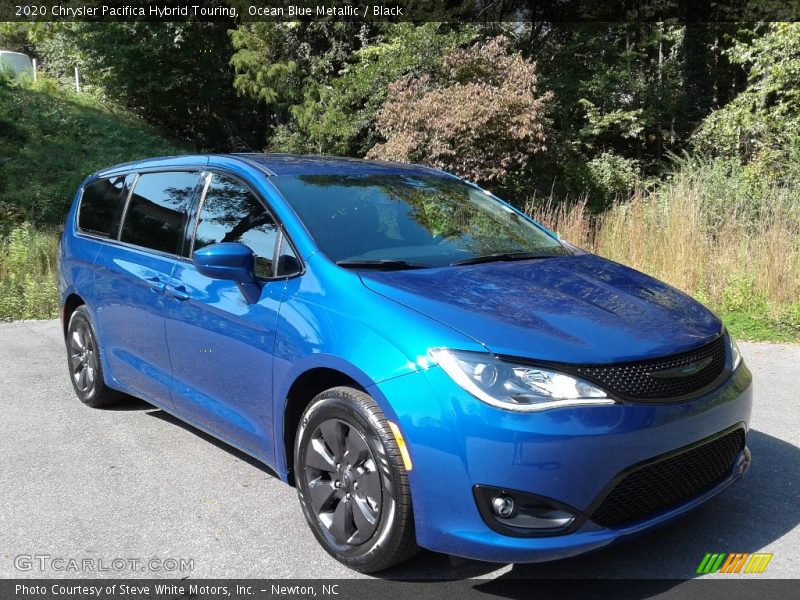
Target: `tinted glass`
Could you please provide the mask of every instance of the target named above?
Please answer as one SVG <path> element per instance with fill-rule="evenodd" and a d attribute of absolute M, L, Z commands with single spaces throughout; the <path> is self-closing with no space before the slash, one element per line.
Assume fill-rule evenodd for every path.
<path fill-rule="evenodd" d="M 188 211 L 194 190 L 199 180 L 199 172 L 161 172 L 142 174 L 139 178 L 130 201 L 123 226 L 121 240 L 127 242 L 152 249 L 174 254 L 181 254 L 185 225 L 188 218 Z"/>
<path fill-rule="evenodd" d="M 444 266 L 458 261 L 499 253 L 533 253 L 545 255 L 567 255 L 570 251 L 521 215 L 485 192 L 455 179 L 431 176 L 375 175 L 360 176 L 279 176 L 270 178 L 301 218 L 323 252 L 336 261 L 382 260 L 403 261 L 428 266 Z"/>
<path fill-rule="evenodd" d="M 134 175 L 122 176 L 98 180 L 86 186 L 83 192 L 78 219 L 78 226 L 83 231 L 108 237 L 116 238 L 118 233 L 120 220 Z"/>
<path fill-rule="evenodd" d="M 227 242 L 239 242 L 248 246 L 255 254 L 256 275 L 260 277 L 272 277 L 272 265 L 277 235 L 277 227 L 273 219 L 261 204 L 256 196 L 245 186 L 234 179 L 214 174 L 199 215 L 195 236 L 194 250 L 216 243 Z"/>
<path fill-rule="evenodd" d="M 276 276 L 286 276 L 295 274 L 301 271 L 301 266 L 287 238 L 283 236 L 278 256 L 278 263 L 276 271 Z"/>

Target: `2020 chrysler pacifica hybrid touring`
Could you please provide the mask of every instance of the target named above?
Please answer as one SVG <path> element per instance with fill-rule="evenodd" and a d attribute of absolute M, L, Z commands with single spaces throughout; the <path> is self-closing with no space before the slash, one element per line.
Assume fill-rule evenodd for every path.
<path fill-rule="evenodd" d="M 91 407 L 107 406 L 127 393 L 143 399 L 261 460 L 297 490 L 303 513 L 320 544 L 337 559 L 363 572 L 383 569 L 410 557 L 418 547 L 490 561 L 516 562 L 552 560 L 592 550 L 666 522 L 711 498 L 745 472 L 751 459 L 745 441 L 752 403 L 751 376 L 721 320 L 688 296 L 646 275 L 577 249 L 480 187 L 423 166 L 308 156 L 244 154 L 159 158 L 112 167 L 88 177 L 78 189 L 60 245 L 59 280 L 69 373 L 78 398 Z"/>

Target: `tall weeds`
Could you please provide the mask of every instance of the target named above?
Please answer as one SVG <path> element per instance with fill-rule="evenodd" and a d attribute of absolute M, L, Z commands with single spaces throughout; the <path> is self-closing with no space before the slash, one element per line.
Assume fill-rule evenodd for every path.
<path fill-rule="evenodd" d="M 15 226 L 8 234 L 0 237 L 0 320 L 46 318 L 57 316 L 58 306 L 56 278 L 56 261 L 58 242 L 58 235 L 53 231 L 38 231 L 28 224 Z"/>

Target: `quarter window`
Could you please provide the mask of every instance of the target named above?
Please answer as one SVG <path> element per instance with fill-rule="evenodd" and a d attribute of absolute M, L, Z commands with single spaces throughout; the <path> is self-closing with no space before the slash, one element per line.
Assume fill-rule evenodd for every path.
<path fill-rule="evenodd" d="M 101 236 L 114 238 L 118 235 L 120 221 L 134 175 L 122 175 L 116 177 L 100 179 L 88 185 L 84 189 L 80 204 L 78 219 L 78 226 L 80 230 Z"/>
<path fill-rule="evenodd" d="M 122 230 L 121 241 L 172 254 L 181 254 L 185 226 L 192 197 L 199 180 L 199 172 L 159 172 L 142 174 L 139 178 L 128 206 Z"/>
<path fill-rule="evenodd" d="M 293 275 L 301 271 L 301 265 L 294 252 L 285 235 L 281 239 L 281 243 L 278 255 L 278 262 L 276 270 L 276 276 L 280 277 Z"/>
<path fill-rule="evenodd" d="M 278 229 L 274 220 L 261 204 L 256 196 L 246 187 L 233 178 L 214 174 L 198 217 L 193 249 L 196 250 L 212 244 L 226 242 L 239 242 L 249 247 L 256 254 L 255 267 L 256 275 L 263 278 L 273 277 L 273 261 Z"/>

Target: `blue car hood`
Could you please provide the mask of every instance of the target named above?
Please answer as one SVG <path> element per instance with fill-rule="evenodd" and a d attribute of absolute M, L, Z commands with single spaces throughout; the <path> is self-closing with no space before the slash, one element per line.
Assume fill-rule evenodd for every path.
<path fill-rule="evenodd" d="M 571 363 L 605 363 L 666 356 L 695 348 L 716 337 L 723 325 L 710 311 L 682 292 L 637 271 L 590 254 L 573 256 L 513 262 L 498 262 L 466 266 L 400 271 L 370 271 L 361 273 L 362 280 L 369 289 L 456 329 L 476 340 L 497 354 Z"/>

